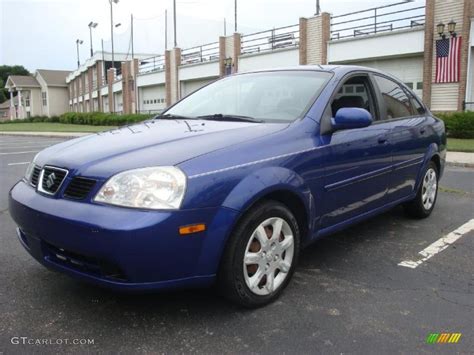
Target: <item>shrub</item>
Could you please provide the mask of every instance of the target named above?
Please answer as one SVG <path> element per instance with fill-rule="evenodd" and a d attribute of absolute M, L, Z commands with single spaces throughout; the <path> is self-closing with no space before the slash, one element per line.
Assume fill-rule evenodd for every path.
<path fill-rule="evenodd" d="M 5 123 L 23 123 L 34 122 L 32 123 L 41 122 L 60 123 L 69 124 L 92 125 L 98 126 L 100 125 L 109 126 L 120 126 L 140 122 L 155 116 L 151 114 L 138 114 L 120 115 L 107 113 L 95 112 L 86 113 L 68 112 L 58 116 L 47 117 L 45 116 L 38 116 L 22 119 L 0 121 L 0 124 Z"/>
<path fill-rule="evenodd" d="M 466 111 L 468 112 L 463 112 L 441 113 L 437 114 L 437 116 L 444 121 L 448 137 L 457 138 L 474 138 L 474 111 Z"/>
<path fill-rule="evenodd" d="M 69 112 L 64 114 L 59 117 L 59 122 L 69 124 L 97 125 L 112 126 L 120 126 L 140 122 L 148 119 L 154 115 L 136 114 L 121 115 L 106 113 L 97 112 L 85 113 Z"/>

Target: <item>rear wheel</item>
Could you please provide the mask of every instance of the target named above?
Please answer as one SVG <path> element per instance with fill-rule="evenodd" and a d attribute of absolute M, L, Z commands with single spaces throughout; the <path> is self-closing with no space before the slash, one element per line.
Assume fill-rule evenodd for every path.
<path fill-rule="evenodd" d="M 225 251 L 219 274 L 219 284 L 224 296 L 233 301 L 247 307 L 255 307 L 262 306 L 271 302 L 279 296 L 291 279 L 298 258 L 300 238 L 298 225 L 294 217 L 287 207 L 277 201 L 266 201 L 251 209 L 243 218 L 233 232 Z"/>
<path fill-rule="evenodd" d="M 417 218 L 425 218 L 429 216 L 434 208 L 436 202 L 438 189 L 438 171 L 437 167 L 435 163 L 431 161 L 426 169 L 415 199 L 409 202 L 404 205 L 406 213 L 410 216 Z"/>

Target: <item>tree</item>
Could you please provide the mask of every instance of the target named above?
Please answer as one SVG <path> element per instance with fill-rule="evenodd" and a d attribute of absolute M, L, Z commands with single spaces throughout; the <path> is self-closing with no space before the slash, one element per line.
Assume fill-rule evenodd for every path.
<path fill-rule="evenodd" d="M 0 68 L 0 103 L 2 103 L 7 100 L 8 94 L 8 92 L 4 87 L 9 75 L 30 75 L 29 71 L 27 69 L 20 65 L 8 66 L 10 65 L 1 65 Z"/>
<path fill-rule="evenodd" d="M 5 95 L 4 84 L 3 80 L 0 77 L 0 103 L 2 103 L 6 101 L 7 99 L 6 95 Z"/>

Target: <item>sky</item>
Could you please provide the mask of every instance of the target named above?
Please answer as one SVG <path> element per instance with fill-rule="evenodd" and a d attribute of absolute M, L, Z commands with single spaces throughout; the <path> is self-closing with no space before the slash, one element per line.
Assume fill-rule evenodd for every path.
<path fill-rule="evenodd" d="M 88 24 L 91 20 L 99 24 L 93 31 L 93 50 L 100 50 L 103 38 L 105 51 L 111 51 L 110 30 L 110 7 L 109 0 L 0 0 L 0 65 L 23 65 L 31 71 L 38 69 L 58 69 L 71 70 L 75 68 L 77 60 L 76 47 L 76 38 L 85 41 L 80 47 L 80 58 L 82 63 L 90 54 L 90 40 Z M 136 53 L 151 53 L 162 54 L 165 48 L 164 21 L 165 8 L 168 10 L 168 48 L 173 47 L 172 15 L 173 0 L 120 0 L 118 4 L 113 4 L 114 24 L 120 23 L 120 27 L 114 28 L 114 42 L 115 52 L 130 52 L 130 25 L 132 12 L 134 17 L 134 47 Z M 177 0 L 177 37 L 178 47 L 185 48 L 216 41 L 224 32 L 224 17 L 227 23 L 227 34 L 232 33 L 234 28 L 234 0 Z M 238 0 L 238 32 L 245 34 L 298 23 L 300 17 L 308 17 L 314 15 L 316 0 Z M 400 0 L 320 0 L 321 10 L 329 12 L 335 15 L 393 3 Z M 415 0 L 419 5 L 423 5 L 424 0 Z"/>

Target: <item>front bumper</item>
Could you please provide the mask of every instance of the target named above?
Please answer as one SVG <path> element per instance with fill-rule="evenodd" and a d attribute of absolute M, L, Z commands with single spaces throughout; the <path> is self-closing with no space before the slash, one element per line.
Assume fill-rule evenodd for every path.
<path fill-rule="evenodd" d="M 89 282 L 117 289 L 131 290 L 164 289 L 179 287 L 204 286 L 213 282 L 226 239 L 239 213 L 224 207 L 164 212 L 160 211 L 147 211 L 85 203 L 47 197 L 39 194 L 25 182 L 20 182 L 10 190 L 9 202 L 11 215 L 19 227 L 18 232 L 19 239 L 28 252 L 43 265 Z M 207 231 L 186 236 L 179 235 L 178 227 L 195 223 L 206 223 Z"/>

